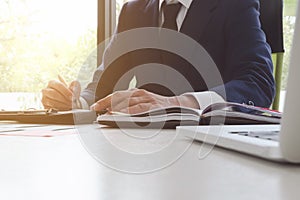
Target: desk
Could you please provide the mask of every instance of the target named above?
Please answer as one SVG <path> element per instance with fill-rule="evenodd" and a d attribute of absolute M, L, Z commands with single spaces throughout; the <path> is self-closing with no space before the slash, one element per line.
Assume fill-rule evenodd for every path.
<path fill-rule="evenodd" d="M 299 199 L 300 171 L 300 166 L 274 163 L 249 156 L 215 147 L 206 158 L 199 160 L 198 155 L 200 144 L 195 141 L 181 158 L 170 166 L 152 173 L 137 175 L 120 172 L 109 168 L 99 163 L 88 152 L 82 143 L 82 138 L 77 135 L 68 135 L 48 138 L 36 137 L 0 136 L 0 200 L 109 200 L 123 199 L 134 200 L 164 200 L 207 199 L 211 200 L 228 199 L 273 199 Z M 117 129 L 103 129 L 103 133 L 112 135 L 116 140 L 123 134 Z M 175 130 L 163 130 L 160 141 L 175 135 Z M 179 140 L 174 143 L 182 144 L 187 143 L 187 140 Z M 143 130 L 140 134 L 147 134 Z M 174 149 L 178 147 L 175 144 Z"/>

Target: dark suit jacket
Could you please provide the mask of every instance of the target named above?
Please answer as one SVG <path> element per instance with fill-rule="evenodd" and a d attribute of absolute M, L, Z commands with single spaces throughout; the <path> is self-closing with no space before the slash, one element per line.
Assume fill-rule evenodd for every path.
<path fill-rule="evenodd" d="M 208 87 L 200 74 L 184 58 L 180 58 L 172 53 L 155 49 L 143 49 L 130 52 L 120 56 L 109 65 L 105 62 L 113 53 L 113 43 L 121 42 L 114 38 L 103 57 L 103 64 L 98 69 L 94 75 L 94 80 L 82 93 L 82 97 L 86 99 L 89 104 L 111 93 L 115 90 L 126 89 L 126 84 L 120 84 L 125 87 L 114 88 L 116 84 L 122 75 L 137 66 L 149 63 L 159 63 L 170 66 L 188 79 L 194 91 L 198 92 L 208 90 L 214 91 L 222 96 L 228 101 L 248 104 L 249 102 L 253 102 L 256 106 L 269 107 L 275 94 L 270 48 L 266 41 L 265 35 L 260 26 L 259 15 L 259 4 L 258 0 L 194 0 L 191 5 L 180 31 L 193 39 L 203 46 L 215 63 L 224 81 L 225 93 L 221 86 L 215 85 Z M 121 12 L 117 29 L 117 33 L 119 33 L 136 28 L 147 27 L 158 27 L 159 15 L 158 0 L 136 0 L 128 2 L 124 5 Z M 142 79 L 134 71 L 123 79 L 129 81 L 133 74 L 137 76 L 138 87 L 144 88 L 153 92 L 165 95 L 177 95 L 181 92 L 189 92 L 185 89 L 175 91 L 171 91 L 167 88 L 160 85 L 144 83 Z M 159 71 L 153 73 L 159 75 Z"/>

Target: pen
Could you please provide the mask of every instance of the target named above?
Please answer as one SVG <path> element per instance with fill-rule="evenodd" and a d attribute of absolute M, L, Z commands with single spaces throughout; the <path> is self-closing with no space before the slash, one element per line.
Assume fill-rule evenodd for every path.
<path fill-rule="evenodd" d="M 74 92 L 74 88 L 68 86 L 67 82 L 65 80 L 62 76 L 58 74 L 58 78 L 61 83 L 62 83 L 72 92 L 73 96 L 73 106 L 74 104 L 77 109 L 82 108 L 82 106 L 80 100 L 79 101 L 80 91 L 79 91 L 78 95 L 75 90 Z"/>
<path fill-rule="evenodd" d="M 68 85 L 62 76 L 58 74 L 58 78 L 60 82 L 62 82 L 67 88 L 68 86 Z"/>

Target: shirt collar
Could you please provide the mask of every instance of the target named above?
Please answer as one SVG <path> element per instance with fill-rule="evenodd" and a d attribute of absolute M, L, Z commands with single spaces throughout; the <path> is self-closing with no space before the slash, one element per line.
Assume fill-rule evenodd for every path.
<path fill-rule="evenodd" d="M 161 8 L 163 2 L 166 1 L 169 5 L 169 3 L 173 4 L 171 3 L 176 3 L 180 2 L 182 5 L 188 9 L 189 9 L 190 6 L 193 0 L 159 0 L 159 8 Z"/>

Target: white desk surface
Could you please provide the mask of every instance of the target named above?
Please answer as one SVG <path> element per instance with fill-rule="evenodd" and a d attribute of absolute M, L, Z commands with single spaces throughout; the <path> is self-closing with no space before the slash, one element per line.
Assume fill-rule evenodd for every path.
<path fill-rule="evenodd" d="M 260 199 L 285 199 L 299 199 L 300 193 L 300 166 L 274 163 L 246 155 L 215 147 L 211 153 L 203 159 L 198 158 L 199 149 L 201 144 L 194 142 L 181 158 L 170 166 L 152 173 L 137 175 L 119 172 L 111 169 L 96 161 L 82 145 L 82 138 L 78 135 L 69 135 L 48 138 L 11 136 L 0 136 L 0 200 L 7 200 L 119 200 L 155 200 L 169 200 L 206 199 L 212 200 L 229 199 L 249 200 Z M 122 131 L 115 129 L 106 129 L 98 135 L 105 133 L 122 142 Z M 159 141 L 174 137 L 175 130 L 164 130 L 160 135 Z M 189 142 L 182 139 L 174 142 L 178 144 L 185 144 Z M 148 131 L 137 130 L 142 135 Z M 173 145 L 174 151 L 176 151 L 177 145 Z M 122 158 L 115 157 L 116 160 L 122 160 Z"/>

